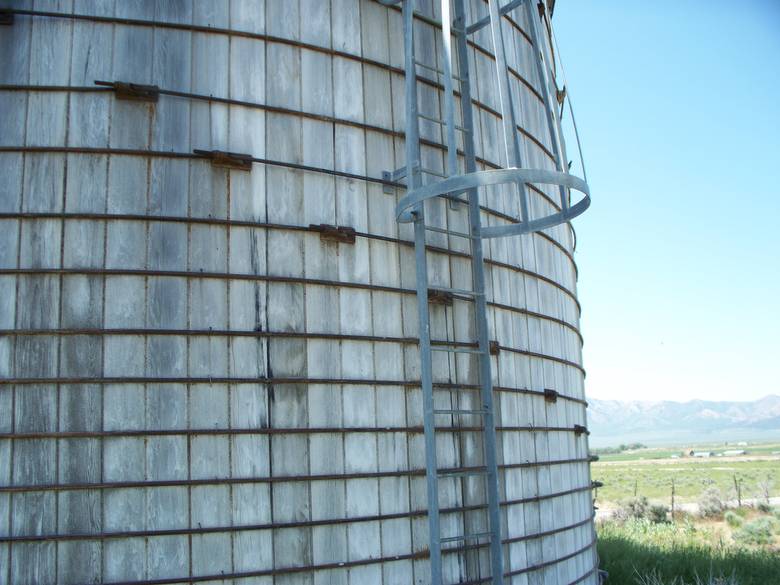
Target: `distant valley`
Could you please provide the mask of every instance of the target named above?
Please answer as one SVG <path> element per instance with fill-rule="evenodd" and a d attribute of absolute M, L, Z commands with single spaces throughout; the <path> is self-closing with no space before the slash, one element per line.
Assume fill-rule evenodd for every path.
<path fill-rule="evenodd" d="M 755 401 L 713 401 L 695 400 L 687 402 L 659 401 L 626 401 L 589 399 L 588 418 L 591 447 L 615 446 L 622 443 L 641 442 L 648 445 L 676 445 L 697 443 L 780 440 L 780 396 L 770 395 Z"/>

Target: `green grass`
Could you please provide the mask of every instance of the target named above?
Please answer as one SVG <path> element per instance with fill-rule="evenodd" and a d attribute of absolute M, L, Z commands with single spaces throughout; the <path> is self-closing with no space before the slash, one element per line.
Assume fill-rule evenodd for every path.
<path fill-rule="evenodd" d="M 609 572 L 608 585 L 638 585 L 638 576 L 655 574 L 666 583 L 680 578 L 684 583 L 694 583 L 697 576 L 706 581 L 709 577 L 734 577 L 738 585 L 780 585 L 780 554 L 767 548 L 736 547 L 723 542 L 722 537 L 705 526 L 698 526 L 692 523 L 664 524 L 652 524 L 644 519 L 623 524 L 611 522 L 599 525 L 599 540 L 598 547 L 602 568 Z"/>
<path fill-rule="evenodd" d="M 713 485 L 720 489 L 725 499 L 735 499 L 733 478 L 735 474 L 742 480 L 742 499 L 761 497 L 759 483 L 769 476 L 773 478 L 774 484 L 769 494 L 773 496 L 780 495 L 780 460 L 736 461 L 679 459 L 662 463 L 639 463 L 630 461 L 617 463 L 597 462 L 591 465 L 593 479 L 604 483 L 604 487 L 598 489 L 597 502 L 617 502 L 634 496 L 635 486 L 638 496 L 644 496 L 651 500 L 669 505 L 672 480 L 675 481 L 676 502 L 694 502 L 708 486 Z"/>

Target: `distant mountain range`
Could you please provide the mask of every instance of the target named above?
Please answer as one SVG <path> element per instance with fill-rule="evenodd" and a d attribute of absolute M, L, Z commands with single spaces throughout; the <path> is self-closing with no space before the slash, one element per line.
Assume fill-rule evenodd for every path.
<path fill-rule="evenodd" d="M 612 446 L 620 443 L 641 442 L 648 444 L 678 444 L 692 442 L 719 442 L 743 440 L 780 440 L 780 396 L 770 395 L 758 400 L 741 402 L 695 400 L 683 403 L 670 401 L 626 401 L 589 399 L 588 416 L 588 426 L 591 433 L 590 444 L 595 447 Z"/>

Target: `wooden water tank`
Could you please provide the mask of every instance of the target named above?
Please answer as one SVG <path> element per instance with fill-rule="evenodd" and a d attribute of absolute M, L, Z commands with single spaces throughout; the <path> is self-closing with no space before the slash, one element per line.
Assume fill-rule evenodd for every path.
<path fill-rule="evenodd" d="M 429 581 L 422 421 L 411 231 L 396 223 L 393 210 L 403 191 L 382 185 L 382 172 L 403 166 L 403 51 L 400 12 L 371 0 L 4 0 L 0 18 L 0 100 L 0 581 L 14 584 L 51 583 L 423 584 Z M 597 583 L 572 231 L 565 224 L 540 234 L 492 241 L 486 249 L 498 427 L 505 568 L 511 583 Z M 553 169 L 543 103 L 522 11 L 506 15 L 510 60 L 523 110 L 523 146 L 530 165 Z M 477 79 L 477 154 L 484 169 L 497 165 L 495 90 Z M 475 382 L 466 361 L 436 366 L 437 395 L 446 402 L 455 385 Z M 437 278 L 445 281 L 466 262 L 457 245 L 444 239 L 431 253 Z M 469 47 L 477 77 L 492 66 L 488 33 Z M 483 568 L 449 563 L 452 581 L 483 582 Z M 455 428 L 440 457 L 457 467 L 461 450 Z M 498 203 L 484 209 L 484 224 L 513 221 Z M 419 27 L 426 27 L 437 2 L 420 1 Z M 442 156 L 434 134 L 428 135 L 429 163 Z M 433 338 L 450 339 L 456 332 L 434 323 Z M 551 193 L 538 190 L 535 205 L 549 205 Z M 441 325 L 449 308 L 445 303 L 432 314 Z M 472 0 L 472 14 L 485 13 L 483 0 Z M 430 100 L 438 100 L 436 83 L 429 83 Z"/>

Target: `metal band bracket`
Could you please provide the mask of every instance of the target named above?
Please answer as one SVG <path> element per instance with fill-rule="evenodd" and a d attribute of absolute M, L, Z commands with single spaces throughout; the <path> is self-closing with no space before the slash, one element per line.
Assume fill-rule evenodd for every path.
<path fill-rule="evenodd" d="M 194 149 L 193 152 L 206 158 L 210 159 L 213 166 L 223 168 L 247 171 L 251 171 L 254 158 L 249 154 L 245 154 L 221 151 L 218 150 L 210 151 Z"/>
<path fill-rule="evenodd" d="M 354 244 L 356 237 L 356 230 L 353 228 L 345 226 L 337 226 L 326 224 L 310 224 L 309 228 L 320 233 L 320 240 L 339 243 Z"/>

